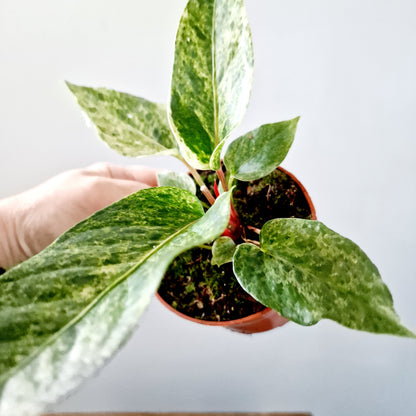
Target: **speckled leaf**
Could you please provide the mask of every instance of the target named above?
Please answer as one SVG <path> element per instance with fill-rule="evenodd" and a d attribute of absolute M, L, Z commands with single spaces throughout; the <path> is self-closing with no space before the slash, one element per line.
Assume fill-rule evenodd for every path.
<path fill-rule="evenodd" d="M 193 166 L 199 169 L 209 169 L 211 155 L 216 147 L 240 122 L 246 110 L 250 95 L 253 73 L 253 55 L 251 37 L 243 0 L 190 0 L 182 16 L 177 35 L 171 90 L 170 112 L 171 126 L 178 140 L 185 159 Z"/>
<path fill-rule="evenodd" d="M 79 86 L 67 82 L 68 87 L 75 96 L 79 104 L 96 127 L 99 135 L 107 145 L 122 155 L 137 157 L 162 154 L 167 155 L 179 156 L 179 150 L 175 139 L 170 129 L 168 119 L 166 105 L 157 104 L 136 96 L 104 88 L 94 88 Z"/>
<path fill-rule="evenodd" d="M 215 171 L 220 169 L 221 165 L 221 153 L 225 143 L 227 139 L 223 139 L 216 147 L 213 152 L 210 159 L 210 169 Z"/>
<path fill-rule="evenodd" d="M 224 156 L 224 164 L 231 175 L 240 180 L 245 181 L 249 181 L 259 179 L 269 174 L 279 166 L 286 156 L 293 142 L 299 117 L 290 120 L 271 124 L 263 125 L 231 142 Z"/>
<path fill-rule="evenodd" d="M 220 266 L 224 264 L 232 261 L 234 253 L 236 249 L 236 245 L 233 240 L 229 237 L 225 236 L 221 236 L 216 239 L 213 244 L 212 249 L 212 258 L 211 263 L 215 265 Z"/>
<path fill-rule="evenodd" d="M 244 289 L 263 304 L 276 310 L 283 316 L 302 325 L 312 325 L 324 318 L 331 319 L 347 327 L 365 331 L 415 337 L 413 333 L 401 325 L 399 318 L 394 309 L 391 295 L 387 287 L 383 282 L 376 267 L 359 247 L 355 243 L 331 230 L 320 222 L 300 219 L 276 219 L 265 224 L 260 235 L 261 249 L 251 244 L 242 244 L 237 248 L 234 258 L 234 272 Z"/>
<path fill-rule="evenodd" d="M 194 246 L 212 241 L 225 229 L 230 213 L 230 195 L 224 194 L 205 215 L 197 198 L 188 192 L 174 188 L 149 188 L 126 198 L 101 211 L 74 227 L 41 253 L 9 271 L 0 277 L 0 414 L 10 416 L 34 415 L 42 412 L 45 406 L 53 403 L 93 373 L 112 356 L 125 341 L 136 325 L 139 317 L 157 288 L 167 267 L 175 256 Z"/>
<path fill-rule="evenodd" d="M 162 171 L 158 171 L 157 174 L 158 186 L 164 186 L 175 187 L 187 190 L 188 191 L 195 195 L 196 193 L 196 186 L 194 180 L 187 174 L 182 172 Z"/>

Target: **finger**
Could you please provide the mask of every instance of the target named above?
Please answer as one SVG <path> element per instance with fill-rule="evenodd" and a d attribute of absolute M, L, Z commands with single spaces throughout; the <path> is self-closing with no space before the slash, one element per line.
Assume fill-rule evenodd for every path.
<path fill-rule="evenodd" d="M 88 171 L 95 174 L 113 179 L 136 181 L 149 186 L 157 186 L 157 170 L 152 168 L 138 165 L 124 166 L 115 165 L 108 163 L 98 163 L 87 168 Z"/>
<path fill-rule="evenodd" d="M 106 202 L 102 201 L 107 205 L 117 201 L 123 198 L 140 190 L 146 189 L 150 187 L 146 183 L 140 182 L 134 180 L 116 179 L 108 179 L 105 186 L 106 190 L 106 194 L 108 199 Z"/>

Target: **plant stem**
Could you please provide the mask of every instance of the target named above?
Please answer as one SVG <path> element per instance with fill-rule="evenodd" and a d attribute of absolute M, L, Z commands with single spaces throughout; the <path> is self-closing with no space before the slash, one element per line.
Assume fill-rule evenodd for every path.
<path fill-rule="evenodd" d="M 202 185 L 200 188 L 201 191 L 207 199 L 210 204 L 213 205 L 215 203 L 215 199 L 208 189 L 205 185 Z"/>
<path fill-rule="evenodd" d="M 203 249 L 213 250 L 212 249 L 212 247 L 208 245 L 200 245 L 199 247 Z"/>
<path fill-rule="evenodd" d="M 259 241 L 249 239 L 243 238 L 243 240 L 247 243 L 248 243 L 258 246 L 256 247 L 260 247 L 260 245 Z"/>
<path fill-rule="evenodd" d="M 259 235 L 260 235 L 261 230 L 255 227 L 248 225 L 246 225 L 247 228 L 252 231 Z"/>
<path fill-rule="evenodd" d="M 216 171 L 217 174 L 219 178 L 222 185 L 223 189 L 224 192 L 228 191 L 228 187 L 224 173 L 222 169 L 222 167 L 220 167 L 220 169 Z"/>
<path fill-rule="evenodd" d="M 187 166 L 187 167 L 195 180 L 200 187 L 201 192 L 202 192 L 210 204 L 212 205 L 215 203 L 215 199 L 212 194 L 211 194 L 198 173 L 192 166 L 183 159 L 180 160 Z"/>

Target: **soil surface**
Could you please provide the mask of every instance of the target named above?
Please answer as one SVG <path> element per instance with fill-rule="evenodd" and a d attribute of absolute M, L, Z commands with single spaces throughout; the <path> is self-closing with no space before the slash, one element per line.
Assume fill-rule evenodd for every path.
<path fill-rule="evenodd" d="M 234 276 L 231 263 L 226 264 L 219 267 L 211 264 L 211 251 L 206 248 L 194 248 L 177 257 L 167 271 L 158 291 L 162 298 L 180 312 L 198 319 L 213 321 L 225 321 L 242 318 L 265 309 L 263 305 L 256 301 L 242 289 Z M 278 169 L 271 174 L 259 180 L 248 182 L 237 181 L 233 196 L 233 204 L 240 218 L 243 229 L 242 235 L 236 243 L 243 243 L 245 239 L 258 240 L 258 235 L 253 231 L 252 227 L 260 229 L 268 220 L 276 218 L 288 218 L 292 217 L 310 219 L 311 213 L 306 199 L 300 187 L 286 174 Z M 217 177 L 215 172 L 203 171 L 199 173 L 209 189 L 214 195 L 214 181 Z M 205 204 L 205 197 L 198 191 L 197 195 Z"/>

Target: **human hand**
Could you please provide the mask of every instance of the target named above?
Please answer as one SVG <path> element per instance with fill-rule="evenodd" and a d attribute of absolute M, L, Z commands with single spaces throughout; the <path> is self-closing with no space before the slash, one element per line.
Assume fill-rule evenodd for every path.
<path fill-rule="evenodd" d="M 51 243 L 61 234 L 82 220 L 90 216 L 95 212 L 132 193 L 142 189 L 157 185 L 156 170 L 150 168 L 138 166 L 117 166 L 104 163 L 98 163 L 84 169 L 71 170 L 60 174 L 52 178 L 38 186 L 15 196 L 10 197 L 0 201 L 0 267 L 7 269 L 38 253 Z"/>

